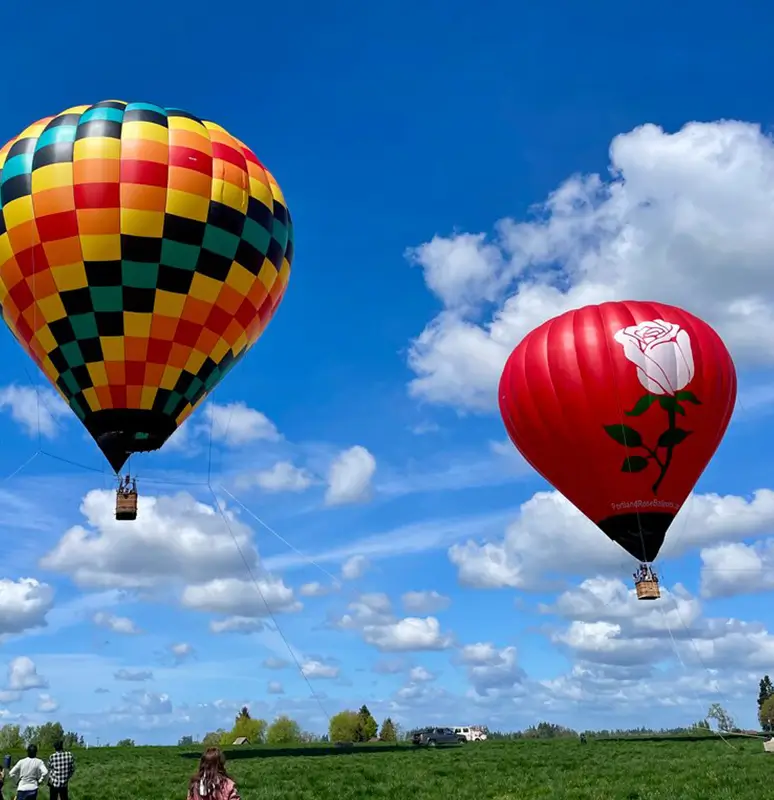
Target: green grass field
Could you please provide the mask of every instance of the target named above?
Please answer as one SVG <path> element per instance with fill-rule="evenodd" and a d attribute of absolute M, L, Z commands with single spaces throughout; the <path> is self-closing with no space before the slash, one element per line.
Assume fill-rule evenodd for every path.
<path fill-rule="evenodd" d="M 490 742 L 429 750 L 409 747 L 367 746 L 344 752 L 320 746 L 287 751 L 267 747 L 227 751 L 229 771 L 237 781 L 243 800 L 348 800 L 364 798 L 399 800 L 446 800 L 474 798 L 478 800 L 674 800 L 759 800 L 770 795 L 774 755 L 765 754 L 759 740 L 733 740 L 734 750 L 716 738 L 694 741 L 672 740 L 645 740 L 591 741 L 585 746 L 575 741 Z M 70 787 L 73 800 L 184 800 L 188 778 L 196 766 L 199 753 L 176 748 L 136 748 L 103 748 L 77 752 L 77 774 Z M 6 800 L 13 796 L 6 786 Z"/>

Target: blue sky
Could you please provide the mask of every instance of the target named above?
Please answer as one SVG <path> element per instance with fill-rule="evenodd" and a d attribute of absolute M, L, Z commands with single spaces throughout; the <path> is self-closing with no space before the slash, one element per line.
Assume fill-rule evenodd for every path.
<path fill-rule="evenodd" d="M 94 3 L 7 8 L 6 62 L 15 77 L 1 86 L 4 141 L 34 120 L 76 104 L 116 98 L 180 107 L 219 122 L 251 146 L 281 184 L 295 220 L 296 254 L 288 293 L 263 338 L 163 452 L 136 460 L 145 506 L 136 526 L 112 523 L 111 481 L 96 448 L 44 384 L 5 328 L 0 334 L 3 371 L 0 468 L 10 475 L 42 448 L 44 452 L 1 486 L 0 635 L 7 682 L 0 686 L 0 721 L 57 719 L 103 742 L 125 735 L 160 744 L 225 725 L 244 702 L 266 717 L 288 711 L 312 731 L 326 728 L 324 715 L 367 702 L 378 718 L 513 728 L 548 719 L 577 727 L 686 724 L 720 701 L 745 725 L 753 725 L 757 679 L 774 664 L 774 620 L 761 601 L 771 586 L 773 502 L 770 473 L 772 379 L 774 155 L 767 97 L 771 60 L 762 2 L 724 11 L 705 4 L 540 4 L 517 10 L 511 4 L 425 3 L 298 5 L 291 11 L 239 2 L 221 11 L 171 0 L 164 9 L 143 0 L 128 10 Z M 663 548 L 664 600 L 647 608 L 630 598 L 631 562 L 532 473 L 506 442 L 494 391 L 506 355 L 529 329 L 566 308 L 614 298 L 672 301 L 702 315 L 723 334 L 740 368 L 740 404 L 725 441 Z M 234 541 L 235 537 L 315 691 L 313 697 L 267 614 Z M 227 530 L 208 482 L 232 520 Z"/>

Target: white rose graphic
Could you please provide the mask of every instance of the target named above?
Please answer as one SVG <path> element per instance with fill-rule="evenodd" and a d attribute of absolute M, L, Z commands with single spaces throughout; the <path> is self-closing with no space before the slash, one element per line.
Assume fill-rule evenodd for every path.
<path fill-rule="evenodd" d="M 688 333 L 678 325 L 657 319 L 622 329 L 615 333 L 614 338 L 623 348 L 625 357 L 636 366 L 638 379 L 644 388 L 653 395 L 668 395 L 673 396 L 687 386 L 693 378 L 695 370 L 690 338 Z"/>

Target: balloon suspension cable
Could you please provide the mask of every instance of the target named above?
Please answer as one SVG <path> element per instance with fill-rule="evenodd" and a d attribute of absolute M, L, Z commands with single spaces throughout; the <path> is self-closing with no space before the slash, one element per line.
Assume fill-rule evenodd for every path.
<path fill-rule="evenodd" d="M 717 679 L 712 677 L 712 673 L 704 661 L 688 627 L 682 617 L 677 600 L 671 592 L 670 594 L 676 616 L 685 630 L 688 639 L 693 649 L 697 659 L 711 680 L 711 684 L 725 706 L 729 705 L 727 699 L 719 686 Z M 672 644 L 674 652 L 686 675 L 688 675 L 688 669 L 678 649 L 674 634 L 662 603 L 659 607 Z M 713 732 L 730 748 L 736 750 L 737 748 L 724 737 L 723 732 L 719 730 Z M 698 692 L 693 690 L 694 698 L 699 708 L 703 705 L 698 696 Z"/>
<path fill-rule="evenodd" d="M 247 559 L 233 531 L 232 527 L 216 493 L 211 485 L 209 488 L 215 502 L 216 507 L 231 537 L 249 576 L 265 607 L 267 613 L 279 634 L 299 672 L 309 689 L 312 698 L 316 701 L 326 720 L 330 721 L 330 717 L 321 699 L 316 693 L 312 684 L 296 654 L 289 642 L 272 611 Z"/>
<path fill-rule="evenodd" d="M 321 565 L 306 554 L 301 551 L 260 518 L 227 489 L 223 485 L 219 485 L 220 490 L 232 500 L 246 513 L 262 527 L 290 549 L 302 558 L 309 564 L 318 569 L 333 581 L 334 587 L 338 589 L 342 585 L 340 579 L 335 576 Z"/>

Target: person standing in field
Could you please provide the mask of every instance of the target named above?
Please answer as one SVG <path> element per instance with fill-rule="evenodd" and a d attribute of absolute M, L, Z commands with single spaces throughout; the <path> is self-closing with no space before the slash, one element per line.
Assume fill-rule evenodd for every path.
<path fill-rule="evenodd" d="M 48 762 L 49 778 L 50 800 L 68 800 L 68 787 L 75 770 L 75 762 L 72 753 L 64 750 L 63 742 L 59 740 L 54 743 L 55 752 L 50 757 Z"/>
<path fill-rule="evenodd" d="M 191 778 L 188 791 L 187 800 L 241 800 L 236 785 L 226 772 L 224 755 L 218 747 L 210 747 L 202 755 L 197 772 Z"/>
<path fill-rule="evenodd" d="M 48 771 L 43 761 L 37 757 L 37 747 L 34 743 L 27 746 L 27 757 L 18 761 L 10 771 L 9 777 L 18 780 L 16 800 L 38 800 L 38 788 L 48 775 Z"/>

